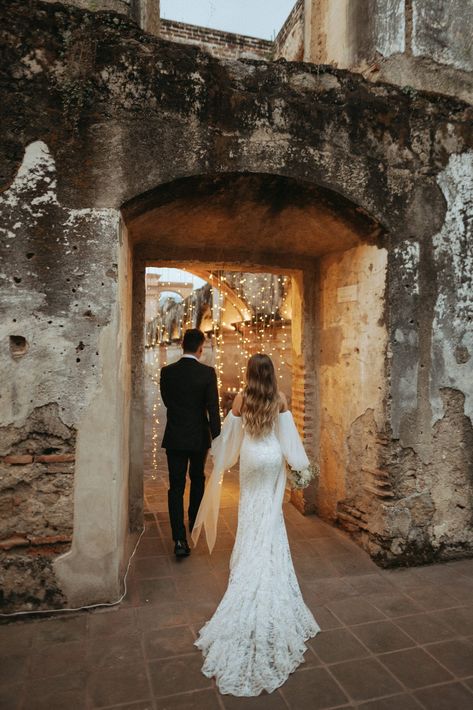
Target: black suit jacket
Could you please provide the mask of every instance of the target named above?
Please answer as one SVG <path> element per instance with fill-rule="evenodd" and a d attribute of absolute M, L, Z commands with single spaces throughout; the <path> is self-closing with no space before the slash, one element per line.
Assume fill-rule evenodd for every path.
<path fill-rule="evenodd" d="M 193 358 L 183 357 L 178 361 L 162 368 L 160 380 L 161 395 L 167 410 L 167 420 L 162 447 L 168 449 L 194 451 L 206 450 L 210 447 L 211 439 L 219 435 L 221 427 L 216 372 L 213 368 L 203 364 Z"/>

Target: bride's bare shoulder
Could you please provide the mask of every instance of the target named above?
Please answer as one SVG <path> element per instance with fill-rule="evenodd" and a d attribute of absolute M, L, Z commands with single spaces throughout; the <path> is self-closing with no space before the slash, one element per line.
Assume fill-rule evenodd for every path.
<path fill-rule="evenodd" d="M 235 397 L 232 404 L 232 414 L 236 416 L 241 416 L 241 410 L 243 398 L 241 392 L 238 392 Z"/>
<path fill-rule="evenodd" d="M 288 404 L 287 399 L 284 393 L 280 391 L 279 393 L 280 405 L 280 413 L 288 411 Z"/>

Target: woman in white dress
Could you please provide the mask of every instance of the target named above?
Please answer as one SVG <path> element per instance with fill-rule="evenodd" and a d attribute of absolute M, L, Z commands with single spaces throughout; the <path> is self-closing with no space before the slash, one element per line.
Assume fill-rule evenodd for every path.
<path fill-rule="evenodd" d="M 195 644 L 203 653 L 205 660 L 201 671 L 208 677 L 215 677 L 220 693 L 238 696 L 257 696 L 263 691 L 271 692 L 282 685 L 303 660 L 307 640 L 320 630 L 312 614 L 303 601 L 291 558 L 282 510 L 286 478 L 285 460 L 294 471 L 306 468 L 309 463 L 284 396 L 278 392 L 273 363 L 267 355 L 259 354 L 251 357 L 248 363 L 245 388 L 242 394 L 238 394 L 222 428 L 222 432 L 212 445 L 214 465 L 193 529 L 192 538 L 196 545 L 202 526 L 205 530 L 210 552 L 215 542 L 223 472 L 234 465 L 240 455 L 240 494 L 238 527 L 230 564 L 230 575 L 228 587 L 213 617 L 204 625 Z"/>

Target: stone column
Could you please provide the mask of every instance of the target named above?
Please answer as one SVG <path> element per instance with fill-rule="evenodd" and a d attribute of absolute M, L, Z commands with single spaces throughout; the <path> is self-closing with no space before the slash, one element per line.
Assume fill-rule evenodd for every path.
<path fill-rule="evenodd" d="M 159 0 L 132 0 L 132 13 L 134 18 L 143 30 L 148 33 L 158 36 L 160 32 L 160 5 Z"/>

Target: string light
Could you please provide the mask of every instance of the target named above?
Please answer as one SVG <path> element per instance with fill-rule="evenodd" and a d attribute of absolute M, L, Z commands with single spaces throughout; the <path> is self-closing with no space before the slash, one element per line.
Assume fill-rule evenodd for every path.
<path fill-rule="evenodd" d="M 192 285 L 194 291 L 179 303 L 174 302 L 169 309 L 169 302 L 161 303 L 156 316 L 147 326 L 147 343 L 154 346 L 167 345 L 182 334 L 187 327 L 202 327 L 205 318 L 205 329 L 210 331 L 210 339 L 219 388 L 222 395 L 232 395 L 245 386 L 247 361 L 251 355 L 257 352 L 264 352 L 272 358 L 280 387 L 290 386 L 286 376 L 290 373 L 290 345 L 291 324 L 289 314 L 283 312 L 290 284 L 290 277 L 281 274 L 237 272 L 214 270 L 208 276 L 208 294 L 200 290 L 206 300 L 196 296 L 196 277 L 186 269 L 182 269 L 186 276 L 186 286 Z M 161 269 L 161 286 L 176 289 L 176 280 L 172 281 L 170 268 Z M 153 449 L 153 465 L 154 469 L 155 448 Z"/>

